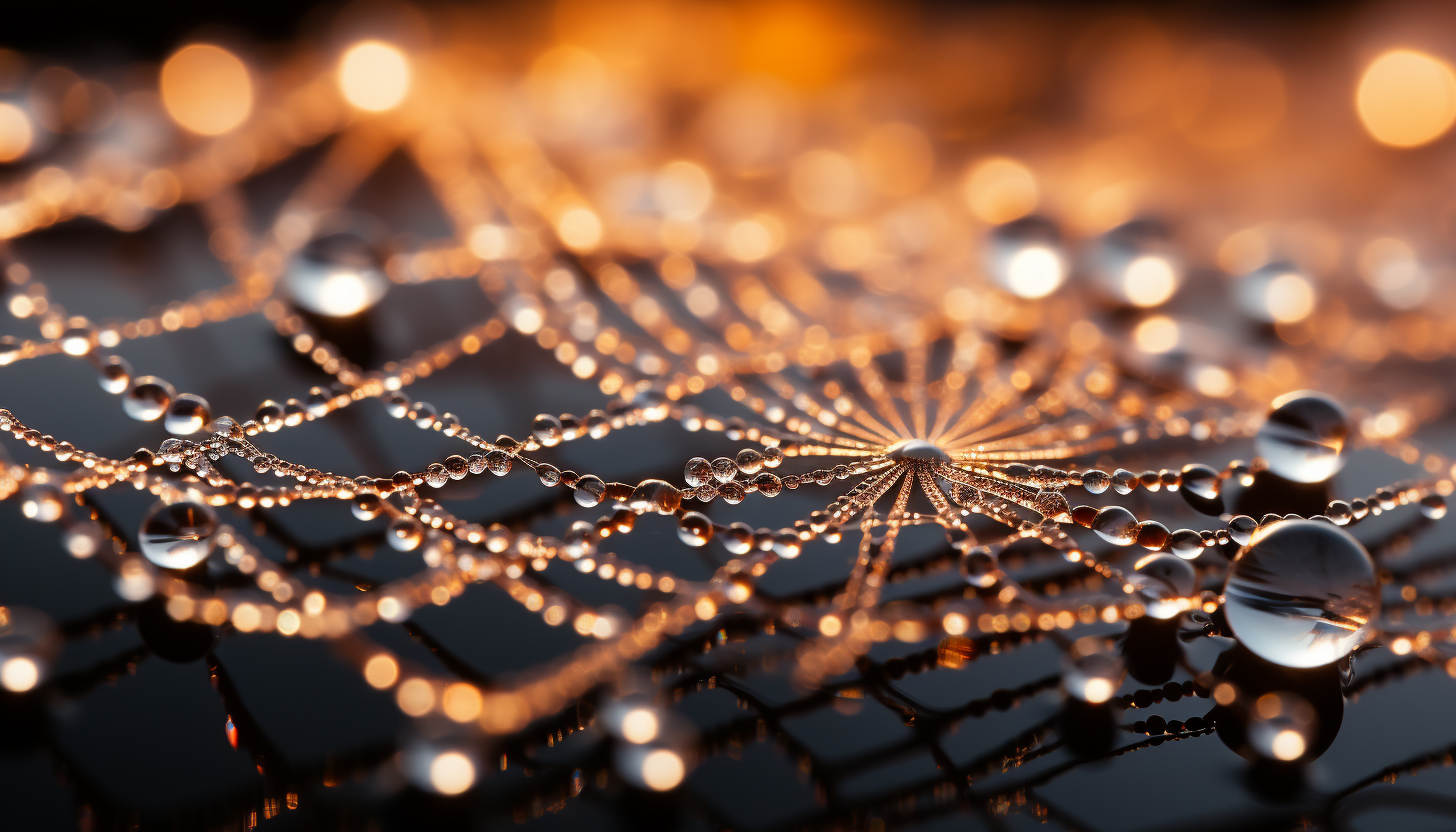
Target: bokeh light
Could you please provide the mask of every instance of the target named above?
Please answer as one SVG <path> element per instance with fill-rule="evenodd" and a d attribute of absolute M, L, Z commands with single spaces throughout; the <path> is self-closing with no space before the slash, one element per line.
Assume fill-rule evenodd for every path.
<path fill-rule="evenodd" d="M 0 102 L 0 163 L 14 161 L 24 156 L 31 147 L 34 137 L 34 131 L 30 120 L 25 111 L 13 104 L 6 102 Z"/>
<path fill-rule="evenodd" d="M 341 93 L 352 106 L 371 112 L 382 112 L 396 108 L 405 98 L 411 86 L 411 69 L 408 59 L 400 49 L 390 44 L 379 41 L 367 41 L 355 45 L 345 52 L 340 61 L 338 74 Z"/>
<path fill-rule="evenodd" d="M 235 129 L 247 119 L 253 108 L 253 85 L 247 68 L 240 59 L 225 49 L 212 44 L 191 44 L 177 51 L 163 65 L 160 77 L 160 89 L 163 102 L 170 116 L 182 127 L 194 133 L 206 136 L 220 135 Z"/>
<path fill-rule="evenodd" d="M 1456 74 L 1448 63 L 1426 53 L 1407 49 L 1395 49 L 1380 55 L 1367 66 L 1356 89 L 1355 104 L 1362 124 L 1373 138 L 1388 146 L 1406 148 L 1427 144 L 1445 134 L 1456 119 Z"/>

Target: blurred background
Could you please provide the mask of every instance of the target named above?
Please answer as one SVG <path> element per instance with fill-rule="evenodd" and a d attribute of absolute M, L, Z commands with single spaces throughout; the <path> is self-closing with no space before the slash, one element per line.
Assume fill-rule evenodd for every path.
<path fill-rule="evenodd" d="M 604 245 L 647 262 L 694 246 L 731 265 L 754 266 L 791 251 L 814 271 L 855 277 L 834 327 L 890 331 L 914 310 L 1016 339 L 1056 318 L 1024 302 L 1048 293 L 1014 282 L 971 296 L 992 230 L 1029 216 L 1050 216 L 1073 247 L 1144 216 L 1166 224 L 1182 265 L 1165 292 L 1096 300 L 1098 323 L 1120 343 L 1121 371 L 1231 402 L 1267 399 L 1297 378 L 1339 389 L 1374 437 L 1426 421 L 1425 442 L 1452 450 L 1450 356 L 1456 349 L 1456 149 L 1456 7 L 1446 3 L 1121 4 L 566 1 L 557 3 L 159 4 L 72 9 L 36 3 L 8 11 L 0 42 L 0 223 L 6 254 L 48 284 L 48 296 L 11 282 L 0 334 L 34 338 L 37 296 L 98 321 L 143 319 L 181 298 L 227 286 L 238 241 L 217 233 L 177 182 L 160 178 L 110 202 L 85 203 L 82 184 L 143 160 L 184 158 L 237 190 L 238 224 L 263 231 L 369 101 L 314 84 L 353 43 L 385 39 L 411 56 L 413 97 L 387 117 L 421 133 L 446 120 L 489 134 L 528 131 L 597 212 L 584 231 L 564 209 L 553 231 L 579 255 Z M 0 827 L 19 829 L 918 829 L 1444 829 L 1455 814 L 1453 679 L 1382 649 L 1362 659 L 1349 703 L 1303 787 L 1271 792 L 1240 755 L 1211 736 L 1177 742 L 1119 733 L 1124 753 L 1086 765 L 1012 767 L 1006 762 L 1060 729 L 1059 653 L 1044 643 L 937 672 L 936 640 L 878 645 L 863 670 L 916 707 L 897 711 L 854 685 L 808 693 L 788 684 L 789 636 L 715 626 L 677 638 L 646 664 L 702 738 L 697 763 L 678 790 L 653 795 L 621 781 L 587 709 L 490 748 L 477 788 L 461 800 L 429 793 L 391 766 L 408 719 L 319 643 L 171 621 L 156 602 L 125 604 L 95 564 L 63 557 L 59 529 L 28 522 L 10 500 L 0 504 L 0 602 L 45 610 L 67 638 L 48 696 L 0 698 Z M 126 342 L 126 358 L 242 420 L 264 399 L 296 395 L 329 378 L 255 315 Z M 372 624 L 368 635 L 416 664 L 489 684 L 568 653 L 587 641 L 524 612 L 488 584 L 403 626 Z M 585 412 L 612 390 L 514 332 L 410 388 L 488 434 L 524 431 L 537 412 Z M 314 585 L 343 593 L 414 571 L 379 550 L 385 522 L 362 526 L 339 504 L 233 517 L 261 549 Z M 163 438 L 156 426 L 124 419 L 83 363 L 52 355 L 0 371 L 0 404 L 55 435 L 119 458 Z M 492 308 L 469 279 L 391 286 L 388 302 L 327 333 L 362 367 L 406 356 L 486 317 Z M 456 449 L 364 405 L 268 438 L 270 452 L 352 476 L 415 469 Z M 460 231 L 432 188 L 428 147 L 380 160 L 347 203 L 390 228 L 392 250 L 417 255 Z M 732 454 L 734 442 L 665 425 L 559 449 L 559 467 L 676 480 L 684 459 Z M 560 536 L 572 520 L 596 518 L 508 481 L 470 479 L 443 490 L 440 502 L 463 516 Z M 804 598 L 844 580 L 844 552 L 816 542 L 759 588 L 770 598 Z M 705 580 L 721 560 L 677 547 L 672 524 L 646 522 L 618 550 L 639 562 Z M 1452 551 L 1449 523 L 1401 539 L 1402 527 L 1372 523 L 1360 532 L 1372 548 L 1397 537 L 1404 563 L 1437 562 Z M 640 611 L 650 594 L 560 569 L 546 575 L 589 603 Z M 788 493 L 769 505 L 713 506 L 714 520 L 786 524 L 823 505 Z M 1362 494 L 1402 474 L 1388 457 L 1368 451 L 1333 480 L 1331 494 Z M 1298 271 L 1297 293 L 1228 303 L 1251 273 L 1285 261 Z M 96 504 L 125 536 L 151 501 L 146 494 L 104 492 Z M 486 222 L 466 247 L 481 260 L 520 255 L 506 231 Z M 904 543 L 896 565 L 934 560 L 947 548 L 939 533 Z M 1170 686 L 1213 666 L 1214 647 L 1192 646 Z M 187 45 L 211 44 L 239 62 L 177 64 Z M 1206 713 L 1207 699 L 1168 697 L 1158 720 Z M 1146 467 L 1178 467 L 1176 448 L 1133 448 Z M 427 257 L 391 262 L 400 285 L 438 265 Z M 1381 778 L 1416 757 L 1431 769 L 1396 786 Z M 1228 441 L 1208 463 L 1253 454 L 1247 443 Z M 44 464 L 39 452 L 8 442 L 16 463 Z M 196 85 L 165 83 L 169 64 Z M 938 591 L 915 583 L 892 598 Z"/>

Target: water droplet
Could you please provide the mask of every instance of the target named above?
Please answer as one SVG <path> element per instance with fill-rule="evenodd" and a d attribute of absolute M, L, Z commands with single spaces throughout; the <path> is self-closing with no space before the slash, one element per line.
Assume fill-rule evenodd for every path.
<path fill-rule="evenodd" d="M 596 545 L 599 538 L 592 524 L 586 521 L 575 521 L 563 536 L 563 542 L 567 559 L 576 560 L 591 555 L 596 549 Z"/>
<path fill-rule="evenodd" d="M 1131 493 L 1136 487 L 1138 483 L 1138 476 L 1132 472 L 1125 469 L 1118 468 L 1112 476 L 1112 483 L 1114 491 L 1122 496 Z"/>
<path fill-rule="evenodd" d="M 211 550 L 217 525 L 216 517 L 212 509 L 204 504 L 188 501 L 160 503 L 153 507 L 143 520 L 138 539 L 139 550 L 152 564 L 169 569 L 188 569 L 204 561 Z"/>
<path fill-rule="evenodd" d="M 1254 518 L 1244 515 L 1238 515 L 1228 520 L 1228 526 L 1230 537 L 1233 541 L 1241 546 L 1248 544 L 1253 534 L 1257 529 L 1259 524 Z"/>
<path fill-rule="evenodd" d="M 1431 493 L 1422 498 L 1420 502 L 1420 511 L 1426 517 L 1433 520 L 1439 519 L 1445 516 L 1447 512 L 1447 504 L 1445 498 L 1439 494 Z"/>
<path fill-rule="evenodd" d="M 98 371 L 98 382 L 102 390 L 111 394 L 119 394 L 125 392 L 130 385 L 132 372 L 131 366 L 123 357 L 111 355 L 103 359 Z"/>
<path fill-rule="evenodd" d="M 1184 491 L 1207 500 L 1211 500 L 1219 497 L 1219 487 L 1220 483 L 1218 472 L 1209 466 L 1200 464 L 1189 464 L 1182 468 L 1180 480 L 1180 489 Z"/>
<path fill-rule="evenodd" d="M 379 250 L 360 230 L 349 230 L 319 235 L 309 242 L 291 259 L 283 279 L 284 285 L 296 305 L 315 314 L 339 318 L 351 316 L 371 307 L 383 297 L 389 287 Z"/>
<path fill-rule="evenodd" d="M 763 455 L 756 450 L 749 448 L 744 448 L 737 453 L 734 460 L 737 470 L 748 475 L 756 474 L 763 466 Z"/>
<path fill-rule="evenodd" d="M 713 478 L 714 469 L 709 461 L 701 457 L 694 457 L 687 462 L 684 471 L 684 477 L 687 484 L 695 488 L 709 483 Z"/>
<path fill-rule="evenodd" d="M 162 379 L 152 376 L 142 376 L 135 378 L 122 399 L 123 408 L 127 415 L 139 421 L 154 421 L 163 416 L 176 392 L 172 385 Z"/>
<path fill-rule="evenodd" d="M 1000 581 L 1003 575 L 999 569 L 998 560 L 988 547 L 976 546 L 965 552 L 961 559 L 960 570 L 965 582 L 978 588 L 990 588 Z"/>
<path fill-rule="evenodd" d="M 1167 620 L 1176 616 L 1185 609 L 1179 600 L 1193 595 L 1196 588 L 1196 572 L 1187 560 L 1167 554 L 1155 553 L 1140 559 L 1135 566 L 1135 573 L 1128 578 L 1137 587 L 1147 614 L 1154 619 Z"/>
<path fill-rule="evenodd" d="M 935 444 L 923 439 L 913 439 L 904 442 L 892 449 L 887 455 L 890 459 L 921 460 L 943 462 L 950 462 L 950 457 L 946 452 Z"/>
<path fill-rule="evenodd" d="M 1108 506 L 1099 510 L 1090 529 L 1107 542 L 1121 545 L 1130 545 L 1136 541 L 1138 520 L 1130 511 L 1119 506 Z"/>
<path fill-rule="evenodd" d="M 1339 403 L 1324 394 L 1312 391 L 1299 391 L 1280 397 L 1273 402 L 1273 409 L 1254 438 L 1255 451 L 1266 461 L 1271 472 L 1287 480 L 1305 483 L 1323 482 L 1340 470 L 1345 463 L 1349 430 L 1346 416 Z"/>
<path fill-rule="evenodd" d="M 659 514 L 670 515 L 677 511 L 681 504 L 682 494 L 670 484 L 660 479 L 649 479 L 641 482 L 633 491 L 628 500 L 628 505 L 632 510 L 640 513 L 655 512 Z"/>
<path fill-rule="evenodd" d="M 606 485 L 600 478 L 593 475 L 586 475 L 579 479 L 573 491 L 574 498 L 578 504 L 584 507 L 593 507 L 600 503 L 606 492 Z"/>
<path fill-rule="evenodd" d="M 188 436 L 203 430 L 211 421 L 210 407 L 204 399 L 194 394 L 184 394 L 174 397 L 167 409 L 163 423 L 165 429 L 170 433 L 177 436 Z"/>
<path fill-rule="evenodd" d="M 1111 476 L 1104 472 L 1099 470 L 1090 470 L 1085 472 L 1081 475 L 1083 486 L 1089 493 L 1096 494 L 1100 494 L 1106 491 L 1111 484 Z"/>
<path fill-rule="evenodd" d="M 1329 664 L 1346 656 L 1360 643 L 1379 610 L 1380 599 L 1372 562 L 1362 545 L 1346 532 L 1330 524 L 1305 520 L 1286 520 L 1259 529 L 1232 562 L 1224 590 L 1226 617 L 1236 638 L 1254 653 L 1273 663 L 1289 667 L 1314 667 Z"/>
<path fill-rule="evenodd" d="M 532 425 L 532 433 L 543 446 L 552 447 L 560 443 L 563 438 L 563 427 L 559 418 L 549 414 L 539 414 L 535 419 Z"/>
<path fill-rule="evenodd" d="M 720 538 L 724 546 L 730 553 L 739 555 L 748 553 L 753 547 L 754 535 L 753 529 L 743 522 L 735 522 L 727 527 Z"/>
<path fill-rule="evenodd" d="M 374 519 L 379 516 L 382 510 L 380 498 L 372 494 L 364 494 L 355 498 L 351 506 L 351 511 L 356 518 L 366 521 Z"/>
<path fill-rule="evenodd" d="M 684 544 L 695 547 L 705 546 L 713 536 L 713 526 L 711 520 L 705 515 L 699 512 L 687 512 L 679 519 L 678 534 Z"/>
<path fill-rule="evenodd" d="M 494 475 L 499 476 L 503 476 L 511 470 L 513 460 L 511 455 L 499 450 L 493 450 L 488 452 L 484 456 L 485 464 L 488 470 Z"/>
<path fill-rule="evenodd" d="M 398 551 L 410 551 L 416 549 L 424 539 L 424 530 L 422 524 L 413 517 L 406 516 L 398 518 L 391 522 L 386 533 L 386 539 L 390 546 Z"/>
<path fill-rule="evenodd" d="M 1171 235 L 1162 224 L 1147 220 L 1134 220 L 1109 231 L 1096 241 L 1088 266 L 1092 282 L 1108 299 L 1120 304 L 1147 308 L 1161 305 L 1175 293 L 1181 281 L 1181 270 L 1173 254 Z"/>
<path fill-rule="evenodd" d="M 1169 540 L 1170 551 L 1178 557 L 1189 560 L 1196 559 L 1201 553 L 1203 548 L 1201 535 L 1197 531 L 1186 529 L 1180 529 L 1171 534 Z"/>
<path fill-rule="evenodd" d="M 724 457 L 719 457 L 712 462 L 713 476 L 720 483 L 727 483 L 732 481 L 736 477 L 738 469 L 734 460 Z"/>
<path fill-rule="evenodd" d="M 1045 297 L 1060 287 L 1066 277 L 1067 266 L 1060 235 L 1055 225 L 1044 218 L 1032 216 L 999 225 L 994 231 L 986 249 L 988 260 L 987 269 L 996 281 L 1008 291 L 1020 297 L 1031 299 Z"/>

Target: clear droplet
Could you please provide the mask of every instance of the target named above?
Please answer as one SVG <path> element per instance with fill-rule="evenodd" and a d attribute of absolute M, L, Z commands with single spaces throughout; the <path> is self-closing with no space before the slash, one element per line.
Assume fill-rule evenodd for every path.
<path fill-rule="evenodd" d="M 165 430 L 176 436 L 189 436 L 202 430 L 211 422 L 210 406 L 202 397 L 192 394 L 183 394 L 173 398 L 167 409 L 163 423 Z"/>
<path fill-rule="evenodd" d="M 1298 391 L 1280 397 L 1273 402 L 1273 409 L 1254 438 L 1255 451 L 1266 461 L 1271 472 L 1287 480 L 1305 483 L 1322 482 L 1337 473 L 1345 464 L 1349 431 L 1346 414 L 1338 402 L 1326 395 L 1312 391 Z"/>
<path fill-rule="evenodd" d="M 102 390 L 111 394 L 120 394 L 127 390 L 131 383 L 132 367 L 122 356 L 110 355 L 102 360 L 98 372 L 98 382 Z"/>
<path fill-rule="evenodd" d="M 355 498 L 351 507 L 351 511 L 356 518 L 365 521 L 375 519 L 383 511 L 380 498 L 372 494 L 362 494 Z"/>
<path fill-rule="evenodd" d="M 1219 486 L 1220 482 L 1218 472 L 1209 466 L 1200 464 L 1190 464 L 1183 467 L 1180 478 L 1180 489 L 1186 491 L 1204 499 L 1212 500 L 1218 497 L 1220 491 Z"/>
<path fill-rule="evenodd" d="M 62 543 L 69 554 L 78 559 L 85 559 L 91 557 L 100 552 L 105 541 L 104 532 L 100 524 L 90 520 L 82 520 L 71 524 L 62 534 Z"/>
<path fill-rule="evenodd" d="M 1106 491 L 1111 484 L 1111 476 L 1104 472 L 1099 470 L 1090 470 L 1081 474 L 1083 486 L 1089 493 L 1096 494 L 1100 494 Z"/>
<path fill-rule="evenodd" d="M 1253 518 L 1246 515 L 1237 515 L 1228 521 L 1229 536 L 1233 541 L 1241 546 L 1248 544 L 1253 534 L 1257 530 L 1259 523 Z"/>
<path fill-rule="evenodd" d="M 1178 557 L 1189 560 L 1196 559 L 1201 553 L 1203 549 L 1202 537 L 1197 531 L 1186 529 L 1179 529 L 1171 534 L 1169 538 L 1169 550 Z"/>
<path fill-rule="evenodd" d="M 737 453 L 734 460 L 738 471 L 748 475 L 756 474 L 763 466 L 763 455 L 752 448 L 744 448 Z"/>
<path fill-rule="evenodd" d="M 1173 296 L 1181 281 L 1181 268 L 1173 253 L 1171 234 L 1161 223 L 1147 220 L 1134 220 L 1109 231 L 1095 243 L 1088 265 L 1092 283 L 1108 299 L 1119 304 L 1146 308 L 1160 305 Z"/>
<path fill-rule="evenodd" d="M 1445 499 L 1441 494 L 1431 493 L 1422 498 L 1420 502 L 1420 510 L 1423 515 L 1429 519 L 1435 520 L 1444 517 L 1447 512 L 1447 504 Z"/>
<path fill-rule="evenodd" d="M 961 558 L 960 571 L 967 584 L 981 588 L 990 588 L 1000 581 L 1003 576 L 996 557 L 988 547 L 977 546 L 968 550 Z"/>
<path fill-rule="evenodd" d="M 720 538 L 724 546 L 730 553 L 739 555 L 748 553 L 753 547 L 754 530 L 746 524 L 741 522 L 735 522 L 727 527 Z"/>
<path fill-rule="evenodd" d="M 160 503 L 153 507 L 143 520 L 138 540 L 141 553 L 155 565 L 169 569 L 189 569 L 205 560 L 212 548 L 214 534 L 217 528 L 217 519 L 212 509 L 204 504 L 188 501 Z"/>
<path fill-rule="evenodd" d="M 709 483 L 713 478 L 713 467 L 709 461 L 701 457 L 694 457 L 687 462 L 684 471 L 684 479 L 688 485 L 695 488 Z"/>
<path fill-rule="evenodd" d="M 376 246 L 360 230 L 344 230 L 318 236 L 305 245 L 291 260 L 283 278 L 284 286 L 296 305 L 315 314 L 339 318 L 355 315 L 376 304 L 388 291 L 389 281 L 384 272 L 381 254 Z"/>
<path fill-rule="evenodd" d="M 562 441 L 564 435 L 561 421 L 558 417 L 548 414 L 540 414 L 535 419 L 532 426 L 532 433 L 543 446 L 550 447 L 557 445 Z"/>
<path fill-rule="evenodd" d="M 594 475 L 586 475 L 579 479 L 573 491 L 576 502 L 583 507 L 593 507 L 600 503 L 604 496 L 606 491 L 605 483 L 599 478 Z"/>
<path fill-rule="evenodd" d="M 736 477 L 738 470 L 735 460 L 724 457 L 719 457 L 712 462 L 713 476 L 720 483 L 727 483 L 732 481 Z"/>
<path fill-rule="evenodd" d="M 163 416 L 176 392 L 171 384 L 155 376 L 142 376 L 134 379 L 122 399 L 123 408 L 127 415 L 139 421 L 155 421 Z"/>
<path fill-rule="evenodd" d="M 1155 553 L 1144 557 L 1136 563 L 1134 573 L 1127 578 L 1135 586 L 1148 616 L 1161 620 L 1172 619 L 1185 609 L 1182 600 L 1192 595 L 1196 587 L 1196 572 L 1188 561 L 1170 554 Z"/>
<path fill-rule="evenodd" d="M 424 530 L 421 522 L 412 517 L 406 516 L 398 518 L 391 522 L 386 533 L 386 539 L 391 547 L 399 551 L 411 551 L 418 548 L 424 537 Z"/>
<path fill-rule="evenodd" d="M 1313 667 L 1327 665 L 1348 655 L 1362 640 L 1381 606 L 1373 563 L 1362 545 L 1342 529 L 1328 523 L 1305 520 L 1285 520 L 1260 528 L 1232 562 L 1224 590 L 1226 617 L 1236 638 L 1254 653 L 1271 662 L 1288 667 Z"/>
<path fill-rule="evenodd" d="M 1090 529 L 1107 542 L 1119 545 L 1130 545 L 1136 541 L 1138 520 L 1130 511 L 1119 506 L 1108 506 L 1099 510 L 1092 523 Z"/>
<path fill-rule="evenodd" d="M 682 494 L 669 483 L 658 479 L 649 479 L 641 482 L 633 491 L 628 500 L 629 508 L 639 513 L 653 512 L 668 515 L 673 514 L 681 504 Z"/>
<path fill-rule="evenodd" d="M 679 519 L 678 532 L 679 536 L 684 544 L 695 547 L 705 546 L 713 536 L 713 524 L 707 516 L 699 512 L 687 512 Z"/>

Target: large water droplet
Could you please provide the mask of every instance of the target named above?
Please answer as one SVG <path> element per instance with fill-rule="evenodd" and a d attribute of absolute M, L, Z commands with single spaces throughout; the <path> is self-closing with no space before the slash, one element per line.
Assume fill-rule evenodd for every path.
<path fill-rule="evenodd" d="M 294 302 L 303 309 L 321 315 L 340 318 L 354 315 L 372 306 L 382 298 L 389 287 L 378 248 L 361 232 L 353 229 L 324 234 L 314 238 L 293 257 L 284 276 L 284 284 Z"/>
<path fill-rule="evenodd" d="M 1373 563 L 1362 545 L 1342 529 L 1327 523 L 1307 520 L 1285 520 L 1259 529 L 1233 560 L 1224 590 L 1226 617 L 1236 638 L 1248 649 L 1268 661 L 1287 667 L 1314 667 L 1326 665 L 1345 657 L 1359 644 L 1379 610 L 1380 601 Z"/>
<path fill-rule="evenodd" d="M 913 439 L 900 444 L 888 453 L 888 457 L 892 459 L 923 460 L 941 462 L 950 462 L 950 457 L 945 451 L 933 443 L 922 439 Z"/>
<path fill-rule="evenodd" d="M 1138 520 L 1130 511 L 1119 506 L 1108 506 L 1099 510 L 1092 523 L 1091 530 L 1108 542 L 1120 545 L 1130 545 L 1136 541 Z"/>
<path fill-rule="evenodd" d="M 1349 431 L 1346 415 L 1337 401 L 1323 394 L 1312 391 L 1297 391 L 1275 399 L 1272 410 L 1254 438 L 1255 451 L 1266 460 L 1270 471 L 1284 479 L 1305 483 L 1323 482 L 1340 470 L 1346 460 L 1347 439 Z"/>
<path fill-rule="evenodd" d="M 176 392 L 172 385 L 162 379 L 149 375 L 135 378 L 122 399 L 123 409 L 131 418 L 141 421 L 154 421 L 163 416 Z"/>
<path fill-rule="evenodd" d="M 173 399 L 167 409 L 163 423 L 164 427 L 169 433 L 179 436 L 188 436 L 204 429 L 211 421 L 210 407 L 204 399 L 194 394 L 182 394 Z"/>
<path fill-rule="evenodd" d="M 199 503 L 185 501 L 167 504 L 158 504 L 144 517 L 138 540 L 141 553 L 155 565 L 170 569 L 188 569 L 204 561 L 211 550 L 217 525 L 216 517 L 211 508 Z"/>

